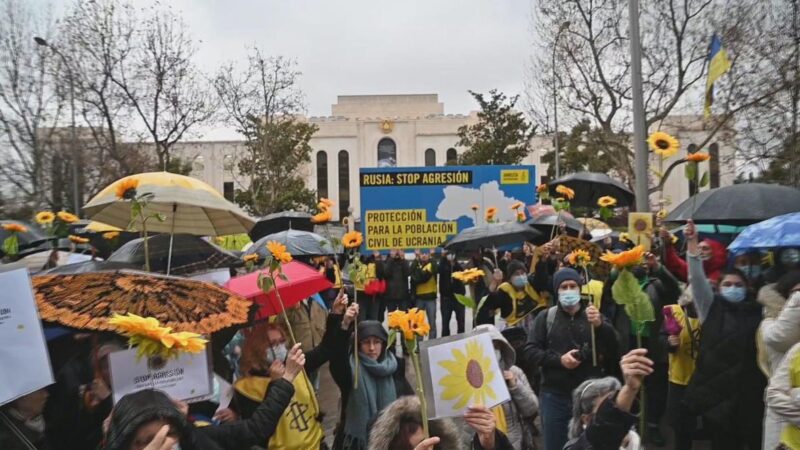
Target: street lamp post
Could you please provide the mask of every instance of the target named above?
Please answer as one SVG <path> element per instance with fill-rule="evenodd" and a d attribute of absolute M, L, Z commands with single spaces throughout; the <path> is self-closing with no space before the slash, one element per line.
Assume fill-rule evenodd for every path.
<path fill-rule="evenodd" d="M 559 39 L 561 36 L 562 32 L 569 28 L 570 24 L 570 21 L 565 21 L 560 25 L 553 44 L 552 59 L 553 87 L 553 104 L 554 126 L 555 167 L 555 175 L 556 179 L 560 178 L 560 148 L 558 124 L 557 101 L 557 88 L 556 81 L 557 77 L 556 72 L 556 52 Z"/>
<path fill-rule="evenodd" d="M 629 12 L 630 47 L 631 59 L 631 90 L 633 109 L 633 120 L 635 163 L 634 168 L 636 211 L 641 212 L 649 212 L 648 177 L 648 160 L 649 156 L 646 145 L 646 136 L 641 66 L 641 57 L 642 53 L 639 26 L 639 0 L 628 0 Z"/>
<path fill-rule="evenodd" d="M 49 43 L 44 39 L 38 36 L 33 39 L 39 45 L 48 48 L 61 58 L 67 70 L 70 86 L 70 96 L 71 122 L 71 142 L 70 149 L 72 157 L 72 171 L 73 205 L 73 211 L 76 215 L 80 213 L 79 184 L 78 176 L 77 151 L 77 137 L 75 113 L 74 82 L 74 75 L 68 60 L 55 46 Z"/>

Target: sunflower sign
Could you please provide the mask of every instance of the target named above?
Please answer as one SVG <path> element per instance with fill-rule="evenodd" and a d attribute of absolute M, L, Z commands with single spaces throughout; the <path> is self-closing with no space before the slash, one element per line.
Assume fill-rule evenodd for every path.
<path fill-rule="evenodd" d="M 650 213 L 629 213 L 629 224 L 628 235 L 634 244 L 644 246 L 645 250 L 649 251 L 651 247 L 651 242 L 653 231 L 653 215 Z"/>
<path fill-rule="evenodd" d="M 427 401 L 427 412 L 429 418 L 461 417 L 469 406 L 481 405 L 491 408 L 510 400 L 510 395 L 498 364 L 490 335 L 486 332 L 477 334 L 462 334 L 434 340 L 425 341 L 420 344 L 421 361 L 424 389 Z"/>

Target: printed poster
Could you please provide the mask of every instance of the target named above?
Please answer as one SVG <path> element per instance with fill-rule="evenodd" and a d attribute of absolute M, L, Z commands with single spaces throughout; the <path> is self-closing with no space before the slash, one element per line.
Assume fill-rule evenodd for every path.
<path fill-rule="evenodd" d="M 491 337 L 487 332 L 476 334 L 463 334 L 422 342 L 420 346 L 421 368 L 429 418 L 462 417 L 469 406 L 481 405 L 491 408 L 510 400 L 510 395 L 495 355 Z"/>
<path fill-rule="evenodd" d="M 52 371 L 44 335 L 27 269 L 19 268 L 14 270 L 0 273 L 0 343 L 0 398 L 1 405 L 54 383 Z"/>
<path fill-rule="evenodd" d="M 173 399 L 187 401 L 209 396 L 213 390 L 213 380 L 207 352 L 194 354 L 182 353 L 177 357 L 169 360 L 159 357 L 144 358 L 136 359 L 137 348 L 111 353 L 109 359 L 112 385 L 115 403 L 122 397 L 127 394 L 147 389 L 155 389 L 163 391 Z"/>
<path fill-rule="evenodd" d="M 650 251 L 652 242 L 653 230 L 653 213 L 629 213 L 628 223 L 629 225 L 628 233 L 631 240 L 635 245 L 643 245 L 646 251 Z"/>

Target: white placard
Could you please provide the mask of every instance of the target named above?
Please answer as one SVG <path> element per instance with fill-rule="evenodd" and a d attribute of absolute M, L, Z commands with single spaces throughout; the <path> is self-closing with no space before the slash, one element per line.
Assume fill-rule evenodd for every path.
<path fill-rule="evenodd" d="M 155 389 L 163 391 L 172 398 L 176 400 L 191 400 L 210 395 L 213 389 L 211 372 L 206 352 L 194 354 L 181 353 L 177 358 L 166 360 L 162 358 L 145 358 L 137 359 L 135 347 L 127 350 L 111 353 L 109 358 L 112 386 L 115 404 L 121 397 L 127 394 L 147 389 Z"/>
<path fill-rule="evenodd" d="M 422 368 L 429 418 L 461 417 L 469 406 L 481 405 L 490 408 L 510 400 L 510 395 L 496 358 L 491 338 L 488 333 L 464 334 L 425 342 L 420 348 Z"/>
<path fill-rule="evenodd" d="M 47 386 L 54 382 L 47 348 L 27 269 L 22 268 L 0 274 L 0 344 L 0 405 Z"/>

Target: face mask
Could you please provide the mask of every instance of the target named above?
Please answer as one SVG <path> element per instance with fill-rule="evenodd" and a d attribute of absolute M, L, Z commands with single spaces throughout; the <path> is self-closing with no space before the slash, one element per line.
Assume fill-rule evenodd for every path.
<path fill-rule="evenodd" d="M 285 361 L 288 355 L 288 351 L 285 344 L 279 344 L 271 347 L 267 351 L 267 363 L 270 364 L 275 361 Z"/>
<path fill-rule="evenodd" d="M 740 270 L 751 280 L 755 279 L 759 277 L 761 273 L 761 267 L 758 265 L 744 265 L 737 267 Z"/>
<path fill-rule="evenodd" d="M 744 300 L 746 296 L 746 290 L 744 287 L 732 286 L 723 286 L 720 290 L 721 295 L 728 301 L 736 303 L 740 302 Z"/>
<path fill-rule="evenodd" d="M 558 293 L 559 301 L 563 307 L 572 307 L 576 305 L 580 302 L 580 292 L 577 290 L 569 290 L 567 291 L 562 291 Z"/>
<path fill-rule="evenodd" d="M 511 278 L 511 283 L 514 287 L 519 289 L 524 288 L 527 283 L 527 277 L 523 275 L 518 275 Z"/>

